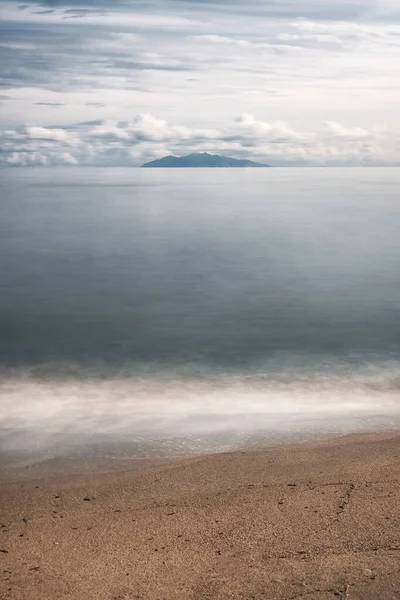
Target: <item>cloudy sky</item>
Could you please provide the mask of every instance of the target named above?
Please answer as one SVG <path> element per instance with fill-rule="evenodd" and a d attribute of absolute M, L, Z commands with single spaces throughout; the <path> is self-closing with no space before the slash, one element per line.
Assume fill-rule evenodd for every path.
<path fill-rule="evenodd" d="M 21 165 L 133 165 L 165 155 L 207 151 L 282 165 L 400 165 L 400 0 L 167 0 L 40 0 L 24 3 L 0 0 L 0 164 Z"/>

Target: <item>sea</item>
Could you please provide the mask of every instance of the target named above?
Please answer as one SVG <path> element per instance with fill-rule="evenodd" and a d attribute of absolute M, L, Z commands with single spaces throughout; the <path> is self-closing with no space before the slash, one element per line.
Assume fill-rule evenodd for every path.
<path fill-rule="evenodd" d="M 2 168 L 0 175 L 0 445 L 3 456 L 22 455 L 37 459 L 91 451 L 100 456 L 144 456 L 228 449 L 238 446 L 400 427 L 400 168 L 147 169 L 67 168 Z"/>

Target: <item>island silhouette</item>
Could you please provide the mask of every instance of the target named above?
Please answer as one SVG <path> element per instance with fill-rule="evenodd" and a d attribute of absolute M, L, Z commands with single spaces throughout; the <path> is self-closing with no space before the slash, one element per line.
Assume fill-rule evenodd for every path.
<path fill-rule="evenodd" d="M 240 160 L 228 157 L 218 155 L 214 155 L 204 152 L 206 153 L 193 153 L 186 156 L 179 157 L 171 155 L 145 163 L 140 167 L 145 168 L 201 168 L 264 168 L 272 166 L 248 160 Z"/>

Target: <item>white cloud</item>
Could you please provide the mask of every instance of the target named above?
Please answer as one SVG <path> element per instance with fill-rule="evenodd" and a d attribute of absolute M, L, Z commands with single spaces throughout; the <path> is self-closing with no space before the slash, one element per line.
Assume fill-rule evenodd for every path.
<path fill-rule="evenodd" d="M 333 42 L 355 46 L 356 49 L 365 51 L 369 47 L 373 46 L 376 51 L 376 46 L 380 46 L 384 49 L 393 45 L 400 46 L 400 26 L 385 23 L 373 24 L 361 24 L 353 22 L 342 21 L 334 22 L 320 22 L 303 19 L 299 19 L 288 24 L 291 30 L 295 30 L 298 33 L 281 34 L 279 38 L 287 40 L 289 36 L 298 41 Z"/>
<path fill-rule="evenodd" d="M 268 123 L 257 120 L 253 115 L 246 113 L 236 119 L 237 129 L 240 134 L 248 139 L 262 139 L 270 141 L 278 141 L 299 140 L 307 138 L 307 134 L 295 131 L 286 123 L 280 121 Z"/>
<path fill-rule="evenodd" d="M 326 43 L 341 44 L 341 39 L 336 35 L 324 33 L 325 34 L 313 33 L 282 33 L 277 35 L 277 39 L 281 41 L 288 42 L 307 42 Z"/>
<path fill-rule="evenodd" d="M 27 137 L 33 140 L 49 140 L 61 142 L 66 142 L 69 140 L 70 136 L 68 132 L 62 129 L 50 129 L 42 127 L 32 126 L 27 126 L 26 131 Z"/>
<path fill-rule="evenodd" d="M 376 136 L 375 133 L 359 127 L 349 128 L 345 127 L 339 123 L 333 121 L 329 121 L 325 123 L 325 129 L 328 135 L 328 136 L 340 139 L 354 141 L 370 139 Z"/>

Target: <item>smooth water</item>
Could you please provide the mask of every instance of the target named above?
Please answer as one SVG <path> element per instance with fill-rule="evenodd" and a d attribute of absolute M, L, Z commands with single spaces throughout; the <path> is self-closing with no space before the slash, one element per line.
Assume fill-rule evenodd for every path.
<path fill-rule="evenodd" d="M 147 435 L 168 439 L 179 437 L 200 441 L 210 434 L 223 437 L 228 432 L 246 436 L 264 432 L 347 430 L 380 424 L 400 424 L 400 169 L 229 169 L 160 170 L 67 168 L 2 170 L 0 188 L 0 358 L 2 382 L 0 392 L 0 440 L 4 449 L 43 449 L 106 439 L 133 441 Z"/>

